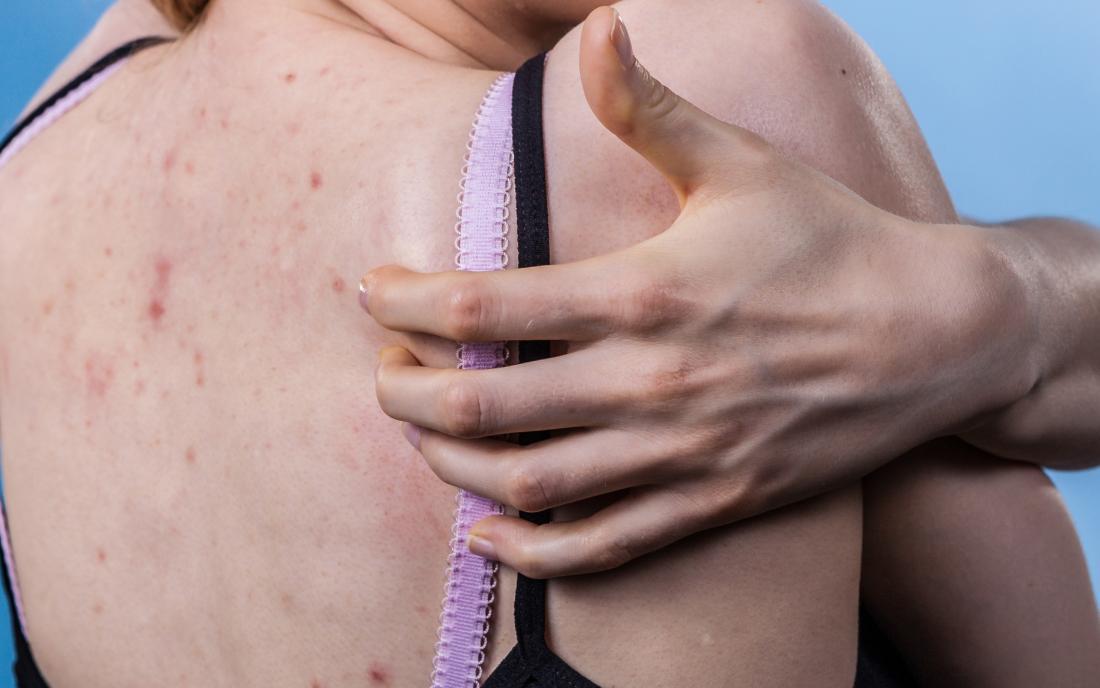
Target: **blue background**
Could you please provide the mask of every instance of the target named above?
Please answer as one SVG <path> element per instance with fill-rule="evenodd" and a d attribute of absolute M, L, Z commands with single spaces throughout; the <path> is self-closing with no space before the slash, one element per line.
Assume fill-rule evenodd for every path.
<path fill-rule="evenodd" d="M 1061 0 L 1051 3 L 1016 0 L 930 0 L 886 3 L 879 0 L 825 0 L 828 5 L 855 28 L 880 55 L 900 85 L 920 123 L 961 212 L 980 219 L 995 220 L 1039 214 L 1069 215 L 1100 226 L 1100 3 L 1095 0 Z M 110 4 L 103 0 L 0 0 L 0 126 L 6 129 L 42 81 Z M 1054 475 L 1074 516 L 1089 558 L 1095 587 L 1100 583 L 1100 469 L 1081 473 Z M 10 646 L 6 625 L 0 625 L 0 666 L 6 666 Z M 8 677 L 0 671 L 0 686 Z"/>

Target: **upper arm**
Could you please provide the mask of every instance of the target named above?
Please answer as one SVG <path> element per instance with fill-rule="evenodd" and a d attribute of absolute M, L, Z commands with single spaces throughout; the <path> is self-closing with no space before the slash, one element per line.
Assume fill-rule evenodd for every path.
<path fill-rule="evenodd" d="M 118 0 L 106 10 L 90 33 L 81 41 L 51 75 L 28 104 L 21 116 L 25 115 L 40 103 L 110 51 L 134 39 L 149 36 L 173 37 L 178 33 L 147 0 Z"/>
<path fill-rule="evenodd" d="M 907 217 L 929 221 L 952 221 L 955 216 L 949 197 L 913 117 L 888 73 L 867 46 L 842 22 L 813 0 L 774 0 L 763 4 L 750 0 L 684 0 L 674 3 L 647 0 L 626 0 L 616 5 L 628 26 L 637 56 L 658 79 L 712 115 L 759 133 L 780 151 L 833 177 L 875 205 Z M 677 215 L 676 199 L 660 177 L 641 158 L 602 127 L 589 110 L 581 88 L 578 69 L 579 30 L 574 30 L 552 51 L 546 78 L 545 111 L 552 225 L 565 233 L 583 227 L 585 236 L 562 246 L 559 255 L 574 259 L 633 243 L 665 228 Z"/>

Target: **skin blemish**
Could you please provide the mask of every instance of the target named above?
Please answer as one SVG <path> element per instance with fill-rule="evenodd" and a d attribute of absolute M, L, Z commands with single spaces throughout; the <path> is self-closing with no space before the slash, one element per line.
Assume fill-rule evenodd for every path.
<path fill-rule="evenodd" d="M 220 126 L 222 130 L 228 130 L 230 126 L 229 119 L 223 116 L 220 120 Z"/>
<path fill-rule="evenodd" d="M 162 257 L 155 260 L 154 267 L 156 276 L 149 303 L 146 312 L 155 325 L 159 324 L 166 311 L 164 301 L 167 296 L 171 276 L 172 266 L 171 262 Z"/>
<path fill-rule="evenodd" d="M 144 380 L 137 380 L 134 384 L 133 390 L 135 398 L 143 395 L 145 391 L 146 386 Z"/>
<path fill-rule="evenodd" d="M 192 446 L 188 446 L 185 452 L 185 461 L 189 464 L 195 464 L 196 460 L 196 449 Z"/>
<path fill-rule="evenodd" d="M 111 257 L 113 254 L 113 249 L 109 246 L 108 246 L 104 248 L 104 255 L 107 257 Z"/>
<path fill-rule="evenodd" d="M 195 164 L 191 161 L 187 161 L 184 166 L 185 173 L 189 175 L 193 175 L 195 171 Z"/>
<path fill-rule="evenodd" d="M 304 221 L 300 221 L 296 223 L 295 228 L 298 232 L 304 232 L 307 230 L 307 226 Z"/>
<path fill-rule="evenodd" d="M 41 310 L 43 314 L 47 316 L 51 314 L 54 307 L 54 303 L 52 299 L 46 301 L 42 303 Z"/>
<path fill-rule="evenodd" d="M 105 563 L 106 559 L 107 559 L 107 555 L 105 551 L 102 547 L 97 547 L 96 552 L 96 558 L 99 563 Z"/>
<path fill-rule="evenodd" d="M 368 677 L 372 685 L 381 685 L 386 686 L 390 685 L 390 672 L 385 666 L 377 662 L 372 662 L 368 669 Z"/>
<path fill-rule="evenodd" d="M 298 122 L 292 122 L 287 124 L 286 129 L 289 136 L 293 137 L 300 133 L 302 129 L 302 125 Z"/>
<path fill-rule="evenodd" d="M 297 74 L 293 72 L 287 72 L 283 77 L 284 83 L 291 84 L 295 82 L 297 78 Z"/>
<path fill-rule="evenodd" d="M 847 75 L 848 72 L 847 71 L 845 68 L 841 68 L 840 73 L 843 75 Z"/>
<path fill-rule="evenodd" d="M 343 293 L 346 289 L 346 283 L 344 279 L 340 277 L 336 277 L 332 282 L 331 286 L 333 291 L 337 293 Z"/>
<path fill-rule="evenodd" d="M 104 611 L 104 607 L 102 603 L 97 601 L 97 602 L 93 604 L 92 610 L 93 614 L 97 615 L 101 615 Z"/>
<path fill-rule="evenodd" d="M 112 364 L 93 354 L 85 360 L 85 380 L 88 391 L 95 396 L 104 397 L 114 378 L 114 372 Z"/>
<path fill-rule="evenodd" d="M 324 688 L 323 684 L 321 683 L 319 679 L 314 678 L 309 684 L 309 688 Z"/>
<path fill-rule="evenodd" d="M 330 73 L 331 69 L 327 66 L 326 66 L 319 71 L 320 76 L 325 76 Z"/>
<path fill-rule="evenodd" d="M 320 172 L 316 171 L 313 171 L 310 176 L 310 185 L 313 190 L 319 190 L 323 185 L 323 178 Z"/>
<path fill-rule="evenodd" d="M 176 153 L 174 149 L 167 152 L 164 157 L 162 165 L 163 169 L 166 174 L 171 172 L 175 165 L 176 161 Z"/>

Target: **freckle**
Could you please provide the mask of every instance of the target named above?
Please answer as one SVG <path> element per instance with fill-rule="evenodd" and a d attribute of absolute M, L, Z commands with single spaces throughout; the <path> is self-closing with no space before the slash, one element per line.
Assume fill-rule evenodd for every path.
<path fill-rule="evenodd" d="M 321 173 L 316 171 L 313 171 L 310 176 L 310 185 L 312 189 L 316 190 L 321 188 L 323 184 L 323 179 Z"/>
<path fill-rule="evenodd" d="M 332 285 L 332 289 L 334 292 L 341 293 L 345 291 L 346 287 L 346 283 L 344 279 L 340 277 L 338 277 L 333 280 Z"/>
<path fill-rule="evenodd" d="M 175 164 L 175 151 L 170 149 L 166 154 L 163 160 L 163 169 L 165 173 L 169 173 L 173 168 Z"/>
<path fill-rule="evenodd" d="M 189 446 L 185 452 L 185 459 L 187 463 L 192 464 L 196 463 L 196 451 L 193 446 Z"/>
<path fill-rule="evenodd" d="M 307 226 L 304 221 L 300 221 L 296 223 L 295 228 L 298 232 L 304 232 L 307 230 Z"/>
<path fill-rule="evenodd" d="M 72 293 L 75 289 L 75 282 L 71 279 L 67 279 L 64 283 L 64 287 L 66 291 Z"/>
<path fill-rule="evenodd" d="M 841 68 L 840 72 L 841 72 L 842 75 L 847 75 L 847 71 L 845 68 Z"/>
<path fill-rule="evenodd" d="M 296 73 L 292 72 L 289 72 L 284 75 L 283 79 L 288 85 L 296 81 L 297 77 Z"/>
<path fill-rule="evenodd" d="M 96 552 L 96 557 L 98 562 L 103 563 L 106 561 L 107 557 L 105 550 L 101 547 L 97 547 Z"/>

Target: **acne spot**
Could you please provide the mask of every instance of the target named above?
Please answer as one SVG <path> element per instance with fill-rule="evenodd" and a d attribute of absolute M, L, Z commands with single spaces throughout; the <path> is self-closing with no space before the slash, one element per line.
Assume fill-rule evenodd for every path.
<path fill-rule="evenodd" d="M 310 176 L 310 185 L 313 190 L 319 190 L 323 185 L 323 178 L 320 172 L 316 171 L 313 171 Z"/>
<path fill-rule="evenodd" d="M 54 307 L 54 303 L 52 299 L 42 302 L 41 309 L 42 313 L 47 316 L 51 314 Z"/>
<path fill-rule="evenodd" d="M 222 130 L 228 130 L 230 126 L 229 119 L 223 116 L 220 120 L 220 126 Z"/>
<path fill-rule="evenodd" d="M 191 161 L 187 161 L 184 166 L 185 172 L 189 175 L 193 175 L 195 171 L 195 164 Z"/>
<path fill-rule="evenodd" d="M 377 662 L 372 662 L 368 670 L 368 676 L 372 685 L 382 685 L 386 686 L 390 685 L 390 674 L 387 668 Z"/>
<path fill-rule="evenodd" d="M 104 397 L 114 378 L 114 370 L 112 365 L 98 356 L 94 355 L 88 357 L 85 361 L 85 380 L 89 392 L 98 397 Z"/>
<path fill-rule="evenodd" d="M 310 685 L 309 683 L 309 688 L 324 688 L 323 684 L 319 680 L 315 678 L 315 679 L 311 680 Z"/>
<path fill-rule="evenodd" d="M 135 398 L 141 396 L 145 393 L 146 386 L 144 381 L 139 379 L 134 384 L 133 390 Z"/>
<path fill-rule="evenodd" d="M 99 563 L 105 563 L 106 559 L 107 559 L 107 555 L 105 551 L 102 547 L 97 547 L 96 552 L 96 558 Z"/>
<path fill-rule="evenodd" d="M 198 119 L 203 122 L 207 116 L 207 107 L 201 107 L 198 112 Z"/>
<path fill-rule="evenodd" d="M 325 66 L 319 71 L 320 76 L 325 76 L 330 73 L 331 70 L 329 66 Z"/>
<path fill-rule="evenodd" d="M 108 246 L 107 245 L 104 249 L 104 254 L 106 257 L 110 257 L 113 255 L 113 251 L 112 247 Z"/>
<path fill-rule="evenodd" d="M 424 615 L 428 613 L 428 609 L 426 606 L 422 605 L 418 605 L 415 607 L 415 611 L 419 614 Z"/>
<path fill-rule="evenodd" d="M 304 221 L 300 221 L 296 223 L 295 228 L 298 232 L 304 232 L 307 230 L 307 226 Z"/>
<path fill-rule="evenodd" d="M 287 124 L 286 129 L 289 136 L 293 137 L 300 133 L 302 129 L 301 123 L 297 122 L 292 122 Z"/>
<path fill-rule="evenodd" d="M 287 84 L 291 84 L 295 82 L 297 78 L 297 74 L 293 72 L 289 72 L 284 75 L 283 79 Z"/>
<path fill-rule="evenodd" d="M 336 277 L 333 281 L 331 286 L 333 291 L 337 293 L 343 293 L 346 289 L 346 283 L 344 279 L 340 277 Z"/>
<path fill-rule="evenodd" d="M 159 324 L 166 311 L 164 303 L 168 290 L 171 276 L 172 266 L 171 262 L 162 257 L 155 260 L 154 266 L 156 277 L 147 311 L 148 316 L 155 324 Z"/>
<path fill-rule="evenodd" d="M 195 464 L 197 455 L 194 446 L 188 446 L 185 452 L 185 459 L 188 464 Z"/>
<path fill-rule="evenodd" d="M 93 614 L 98 616 L 102 614 L 104 610 L 104 607 L 102 603 L 97 601 L 93 604 L 92 609 Z"/>
<path fill-rule="evenodd" d="M 176 153 L 174 149 L 167 152 L 164 157 L 162 165 L 163 169 L 166 174 L 171 172 L 175 165 L 176 159 Z"/>

